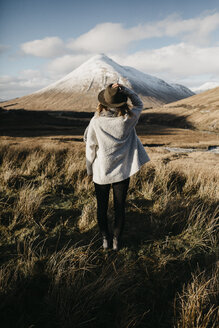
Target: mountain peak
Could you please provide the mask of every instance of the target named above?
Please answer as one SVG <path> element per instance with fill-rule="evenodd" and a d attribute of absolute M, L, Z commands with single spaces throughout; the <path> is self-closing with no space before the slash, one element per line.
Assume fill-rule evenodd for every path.
<path fill-rule="evenodd" d="M 111 60 L 108 56 L 103 53 L 98 53 L 100 54 L 97 54 L 91 57 L 90 60 Z"/>
<path fill-rule="evenodd" d="M 91 63 L 97 63 L 99 62 L 106 63 L 110 64 L 115 63 L 113 60 L 103 53 L 99 53 L 101 54 L 97 54 L 91 57 L 81 65 L 78 67 L 82 66 L 87 65 Z"/>
<path fill-rule="evenodd" d="M 179 100 L 186 97 L 193 95 L 191 91 L 183 87 L 171 85 L 158 78 L 142 72 L 134 68 L 120 65 L 104 54 L 104 53 L 94 55 L 70 73 L 61 79 L 45 88 L 38 91 L 33 94 L 26 97 L 24 106 L 28 103 L 28 108 L 43 109 L 53 109 L 53 108 L 90 111 L 95 109 L 97 104 L 97 93 L 111 83 L 120 83 L 134 90 L 141 98 L 146 107 L 155 106 Z"/>

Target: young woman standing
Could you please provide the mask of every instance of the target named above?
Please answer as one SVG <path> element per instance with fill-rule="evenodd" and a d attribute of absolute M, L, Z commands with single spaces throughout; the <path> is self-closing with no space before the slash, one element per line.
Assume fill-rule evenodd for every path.
<path fill-rule="evenodd" d="M 130 177 L 138 171 L 142 165 L 150 160 L 142 144 L 136 134 L 135 128 L 141 112 L 143 108 L 143 104 L 138 95 L 128 88 L 120 84 L 116 83 L 110 85 L 99 93 L 98 97 L 99 103 L 97 111 L 91 120 L 85 132 L 84 137 L 86 144 L 86 162 L 88 175 L 93 177 L 97 202 L 97 218 L 99 227 L 103 240 L 103 248 L 108 249 L 110 242 L 110 238 L 108 226 L 107 215 L 110 188 L 112 185 L 113 193 L 115 218 L 113 232 L 113 249 L 118 250 L 124 226 L 125 218 L 125 202 L 129 184 Z M 129 97 L 133 106 L 131 110 L 127 103 Z"/>

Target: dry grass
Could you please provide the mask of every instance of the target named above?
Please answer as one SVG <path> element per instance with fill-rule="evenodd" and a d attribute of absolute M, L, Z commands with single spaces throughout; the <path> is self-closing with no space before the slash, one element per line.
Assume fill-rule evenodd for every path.
<path fill-rule="evenodd" d="M 207 107 L 208 109 L 212 109 L 219 108 L 219 87 L 217 87 L 201 93 L 185 99 L 183 99 L 177 102 L 171 103 L 173 104 L 165 105 L 168 107 L 173 105 L 173 106 L 177 105 L 178 106 L 183 106 L 187 105 L 189 109 L 190 108 L 203 105 L 203 108 Z"/>
<path fill-rule="evenodd" d="M 42 93 L 36 93 L 25 96 L 7 101 L 1 103 L 1 106 L 6 108 L 9 107 L 9 109 L 22 109 L 43 110 L 54 110 L 61 111 L 59 110 L 70 111 L 74 110 L 77 111 L 81 111 L 90 112 L 95 111 L 98 104 L 97 95 L 100 89 L 95 90 L 92 88 L 89 93 L 87 90 L 83 93 L 72 90 L 68 92 L 62 92 L 55 90 L 50 91 L 46 91 Z M 145 107 L 159 106 L 166 102 L 153 97 L 140 95 Z"/>
<path fill-rule="evenodd" d="M 218 294 L 216 279 L 218 271 L 215 267 L 218 251 L 218 193 L 217 172 L 201 171 L 187 169 L 188 159 L 184 157 L 178 162 L 154 152 L 150 154 L 153 161 L 132 177 L 127 204 L 127 219 L 124 234 L 124 245 L 118 253 L 102 251 L 95 217 L 96 205 L 93 185 L 88 182 L 85 169 L 84 148 L 71 144 L 62 145 L 47 143 L 31 145 L 10 144 L 5 143 L 0 146 L 0 208 L 1 212 L 0 227 L 1 238 L 0 301 L 1 321 L 2 327 L 90 327 L 110 327 L 129 328 L 133 327 L 186 328 L 194 327 L 199 328 L 216 327 L 216 317 L 218 309 L 216 302 Z M 112 194 L 110 200 L 109 218 L 113 219 L 112 200 Z"/>
<path fill-rule="evenodd" d="M 192 276 L 192 281 L 183 287 L 182 293 L 178 295 L 176 299 L 176 303 L 178 303 L 179 311 L 179 317 L 176 324 L 176 327 L 183 328 L 198 327 L 202 328 L 206 328 L 210 327 L 213 328 L 217 327 L 219 315 L 219 309 L 217 305 L 218 279 L 219 279 L 218 272 L 218 266 L 212 272 L 210 277 L 206 276 L 205 272 L 194 274 Z"/>
<path fill-rule="evenodd" d="M 169 113 L 173 113 L 177 115 L 180 113 L 180 115 L 184 115 L 188 118 L 188 122 L 198 129 L 206 131 L 206 130 L 211 131 L 218 132 L 219 128 L 218 122 L 219 108 L 219 87 L 212 89 L 182 100 L 164 106 L 164 111 Z"/>

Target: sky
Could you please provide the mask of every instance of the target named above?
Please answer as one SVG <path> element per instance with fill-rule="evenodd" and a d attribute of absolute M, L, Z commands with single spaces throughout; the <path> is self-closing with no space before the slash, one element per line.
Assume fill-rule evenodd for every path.
<path fill-rule="evenodd" d="M 131 66 L 141 71 L 163 79 L 168 82 L 180 83 L 194 90 L 206 83 L 219 83 L 219 0 L 185 0 L 181 1 L 173 0 L 101 0 L 0 0 L 0 99 L 9 99 L 29 94 L 46 86 L 65 76 L 81 64 L 98 53 L 103 53 L 122 65 Z"/>

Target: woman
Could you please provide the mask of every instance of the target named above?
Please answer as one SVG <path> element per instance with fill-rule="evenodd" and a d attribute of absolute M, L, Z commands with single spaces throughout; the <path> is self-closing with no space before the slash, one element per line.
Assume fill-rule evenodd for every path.
<path fill-rule="evenodd" d="M 135 128 L 142 110 L 143 104 L 138 95 L 131 90 L 120 84 L 116 83 L 110 85 L 99 93 L 98 97 L 99 103 L 97 111 L 91 120 L 85 132 L 84 137 L 86 144 L 86 162 L 88 175 L 93 177 L 97 202 L 97 218 L 99 227 L 103 240 L 103 249 L 109 248 L 110 238 L 107 219 L 108 204 L 110 187 L 112 186 L 113 192 L 115 216 L 113 234 L 113 249 L 118 250 L 124 226 L 125 216 L 125 202 L 129 184 L 130 176 L 136 173 L 142 165 L 150 160 L 144 148 L 136 134 Z M 131 111 L 127 103 L 128 98 L 131 100 L 133 107 Z"/>

